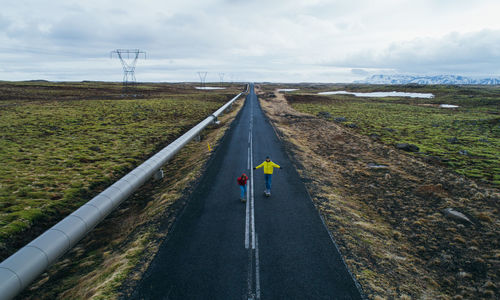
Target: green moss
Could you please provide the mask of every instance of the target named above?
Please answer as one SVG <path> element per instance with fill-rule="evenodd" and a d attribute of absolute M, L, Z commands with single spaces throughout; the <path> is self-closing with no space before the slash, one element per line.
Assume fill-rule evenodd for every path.
<path fill-rule="evenodd" d="M 500 120 L 498 116 L 500 104 L 500 88 L 482 88 L 474 87 L 468 88 L 444 86 L 407 87 L 361 86 L 341 86 L 338 90 L 347 89 L 366 92 L 371 91 L 397 90 L 413 92 L 430 92 L 437 96 L 432 99 L 410 99 L 394 97 L 380 98 L 361 98 L 348 95 L 318 96 L 307 95 L 307 91 L 302 91 L 302 95 L 291 95 L 286 97 L 295 109 L 315 115 L 322 111 L 330 112 L 333 121 L 336 117 L 344 117 L 348 120 L 343 125 L 356 124 L 358 132 L 368 135 L 376 134 L 382 142 L 391 145 L 404 142 L 417 145 L 422 153 L 417 155 L 439 157 L 459 173 L 484 180 L 495 184 L 499 170 L 493 167 L 500 165 Z M 459 109 L 443 109 L 436 106 L 443 103 L 460 105 Z"/>
<path fill-rule="evenodd" d="M 141 99 L 121 99 L 121 85 L 108 83 L 59 83 L 41 82 L 7 83 L 0 83 L 0 103 L 3 107 L 0 111 L 0 160 L 2 164 L 0 171 L 0 243 L 29 227 L 35 219 L 57 208 L 69 212 L 94 196 L 108 184 L 120 177 L 209 115 L 236 93 L 233 87 L 221 92 L 205 93 L 195 90 L 192 86 L 155 84 L 138 86 L 139 90 L 149 93 Z M 102 100 L 109 97 L 113 100 Z"/>

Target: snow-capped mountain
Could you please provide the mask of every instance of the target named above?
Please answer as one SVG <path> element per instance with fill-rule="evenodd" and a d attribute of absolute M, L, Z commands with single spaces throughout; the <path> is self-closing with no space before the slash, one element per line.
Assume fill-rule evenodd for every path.
<path fill-rule="evenodd" d="M 500 78 L 479 78 L 479 79 L 462 76 L 452 75 L 422 76 L 402 75 L 374 75 L 363 80 L 355 81 L 355 83 L 380 84 L 439 84 L 462 85 L 472 84 L 479 85 L 500 85 Z"/>

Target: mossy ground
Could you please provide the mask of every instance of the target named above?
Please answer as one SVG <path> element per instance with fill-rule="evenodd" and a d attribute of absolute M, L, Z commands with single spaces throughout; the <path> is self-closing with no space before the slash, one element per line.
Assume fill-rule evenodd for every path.
<path fill-rule="evenodd" d="M 165 175 L 164 180 L 147 183 L 122 204 L 119 208 L 104 220 L 79 243 L 50 268 L 19 297 L 25 299 L 128 299 L 136 284 L 146 270 L 189 198 L 204 170 L 206 163 L 243 104 L 243 100 L 238 100 L 233 106 L 233 110 L 219 118 L 221 125 L 203 130 L 201 142 L 194 141 L 189 143 L 170 161 L 163 168 Z M 208 143 L 212 150 L 208 150 Z"/>
<path fill-rule="evenodd" d="M 386 144 L 409 143 L 417 145 L 420 149 L 419 155 L 435 158 L 446 164 L 459 173 L 495 184 L 500 186 L 500 87 L 490 87 L 416 86 L 332 86 L 319 89 L 302 89 L 288 95 L 287 99 L 296 110 L 316 115 L 320 112 L 328 112 L 331 116 L 330 121 L 342 117 L 346 118 L 344 125 L 355 126 L 360 133 L 374 137 Z M 431 99 L 408 98 L 400 97 L 372 98 L 356 97 L 352 95 L 333 95 L 327 96 L 317 95 L 316 92 L 325 90 L 348 90 L 353 92 L 394 91 L 434 93 L 435 97 Z M 459 105 L 456 109 L 439 108 L 440 104 Z"/>
<path fill-rule="evenodd" d="M 0 260 L 5 258 L 35 235 L 94 196 L 101 190 L 197 123 L 205 118 L 243 88 L 230 85 L 226 90 L 202 92 L 187 84 L 158 84 L 136 85 L 133 97 L 124 96 L 121 85 L 109 83 L 0 82 L 0 160 L 2 164 L 0 170 Z"/>

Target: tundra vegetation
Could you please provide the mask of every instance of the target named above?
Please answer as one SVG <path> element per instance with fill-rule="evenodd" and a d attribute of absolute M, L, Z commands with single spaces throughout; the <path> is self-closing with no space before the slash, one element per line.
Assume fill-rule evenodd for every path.
<path fill-rule="evenodd" d="M 284 143 L 326 224 L 338 244 L 345 261 L 370 299 L 497 299 L 499 294 L 500 267 L 499 170 L 499 119 L 500 87 L 316 85 L 297 85 L 264 85 L 260 87 L 261 103 Z M 436 96 L 432 99 L 388 98 L 359 98 L 347 95 L 321 96 L 316 93 L 336 90 L 359 92 L 392 91 L 432 93 Z M 417 152 L 407 152 L 394 147 L 401 142 L 416 146 L 406 148 Z M 461 107 L 451 110 L 438 108 L 438 104 L 453 104 Z M 275 90 L 283 87 L 300 89 L 293 92 L 280 93 Z"/>
<path fill-rule="evenodd" d="M 416 145 L 419 149 L 416 155 L 445 164 L 458 173 L 500 186 L 500 87 L 428 86 L 410 86 L 338 86 L 316 89 L 302 89 L 289 95 L 287 99 L 296 110 L 316 115 L 327 112 L 331 120 L 341 123 L 386 144 L 393 145 L 400 143 L 408 143 Z M 431 99 L 396 97 L 372 98 L 356 97 L 352 95 L 316 95 L 319 91 L 348 90 L 352 92 L 397 91 L 420 93 L 431 93 L 436 96 Z M 455 105 L 459 108 L 441 108 L 440 104 Z"/>
<path fill-rule="evenodd" d="M 194 84 L 138 84 L 124 96 L 121 84 L 92 82 L 72 83 L 35 82 L 0 82 L 0 159 L 2 166 L 0 173 L 0 259 L 4 259 L 69 213 L 84 203 L 206 117 L 242 90 L 244 85 L 226 85 L 224 90 L 204 91 L 196 90 Z M 209 129 L 202 135 L 206 143 L 190 143 L 164 170 L 171 181 L 164 180 L 155 185 L 149 183 L 123 204 L 120 210 L 105 220 L 106 226 L 99 226 L 74 249 L 67 254 L 39 280 L 23 294 L 22 298 L 60 298 L 117 297 L 120 288 L 140 259 L 145 267 L 149 261 L 143 255 L 151 256 L 159 242 L 165 235 L 183 204 L 177 202 L 187 195 L 209 156 L 207 141 L 214 147 L 223 134 L 223 129 Z M 140 274 L 143 268 L 138 268 L 134 274 Z M 221 120 L 230 120 L 232 116 L 226 116 Z"/>

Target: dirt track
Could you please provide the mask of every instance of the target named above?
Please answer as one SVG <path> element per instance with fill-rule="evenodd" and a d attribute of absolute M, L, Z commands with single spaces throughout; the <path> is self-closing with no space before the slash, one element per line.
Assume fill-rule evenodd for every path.
<path fill-rule="evenodd" d="M 464 178 L 437 164 L 431 164 L 390 147 L 379 143 L 350 129 L 316 117 L 299 113 L 290 108 L 281 93 L 275 98 L 261 100 L 262 106 L 285 142 L 290 153 L 318 208 L 324 216 L 331 231 L 340 245 L 349 267 L 355 274 L 370 298 L 404 298 L 408 296 L 414 298 L 490 298 L 498 297 L 498 287 L 500 264 L 499 190 L 479 185 L 471 180 Z M 471 219 L 474 225 L 458 222 L 447 217 L 442 211 L 447 208 L 453 208 L 463 213 Z M 370 168 L 370 164 L 385 165 L 386 168 Z"/>

